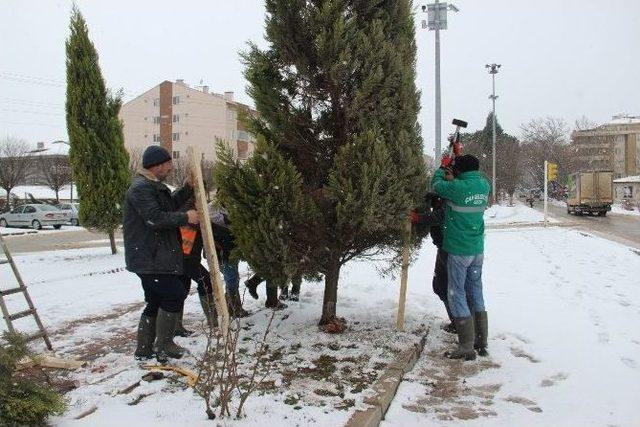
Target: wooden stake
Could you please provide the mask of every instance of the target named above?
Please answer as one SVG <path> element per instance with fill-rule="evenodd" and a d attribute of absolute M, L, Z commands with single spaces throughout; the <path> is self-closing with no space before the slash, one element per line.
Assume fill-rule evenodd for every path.
<path fill-rule="evenodd" d="M 207 203 L 199 157 L 192 147 L 188 147 L 187 152 L 193 179 L 193 184 L 195 196 L 196 208 L 199 214 L 202 238 L 214 293 L 214 300 L 218 315 L 221 319 L 221 330 L 224 338 L 229 328 L 229 314 L 226 302 L 224 288 L 219 266 L 212 229 L 209 211 Z"/>
<path fill-rule="evenodd" d="M 397 317 L 397 331 L 401 332 L 404 330 L 405 308 L 407 285 L 409 262 L 409 251 L 411 231 L 411 223 L 409 220 L 406 225 L 404 239 L 404 245 L 402 253 L 401 282 L 400 292 Z"/>

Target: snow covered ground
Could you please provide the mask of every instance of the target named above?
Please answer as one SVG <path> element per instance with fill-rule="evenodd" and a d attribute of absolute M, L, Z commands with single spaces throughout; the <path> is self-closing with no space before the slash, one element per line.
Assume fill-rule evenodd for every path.
<path fill-rule="evenodd" d="M 35 230 L 30 228 L 4 227 L 0 227 L 0 234 L 3 236 L 13 235 L 34 234 L 38 233 L 41 234 L 49 234 L 65 232 L 74 231 L 80 231 L 85 229 L 83 227 L 67 225 L 63 225 L 61 228 L 56 230 L 52 227 L 46 226 L 40 230 Z"/>
<path fill-rule="evenodd" d="M 617 214 L 630 215 L 640 216 L 640 211 L 637 206 L 632 210 L 628 210 L 623 208 L 621 204 L 614 204 L 612 207 L 611 213 Z"/>
<path fill-rule="evenodd" d="M 494 225 L 503 225 L 516 224 L 520 225 L 525 224 L 535 224 L 544 222 L 544 214 L 528 207 L 520 203 L 517 203 L 513 206 L 509 206 L 497 204 L 490 207 L 484 213 L 485 224 L 489 226 Z M 548 218 L 549 223 L 553 223 L 558 222 L 552 218 Z"/>
<path fill-rule="evenodd" d="M 554 227 L 487 229 L 484 277 L 485 298 L 490 320 L 490 357 L 466 363 L 444 359 L 441 354 L 454 343 L 454 337 L 439 330 L 447 314 L 430 287 L 436 249 L 426 240 L 409 273 L 405 334 L 394 333 L 399 279 L 379 276 L 374 261 L 348 263 L 341 274 L 338 313 L 349 321 L 349 331 L 339 336 L 323 334 L 317 328 L 323 285 L 303 282 L 301 301 L 276 315 L 269 341 L 273 370 L 268 387 L 248 399 L 245 419 L 221 423 L 234 426 L 283 425 L 340 426 L 361 406 L 367 387 L 396 353 L 430 329 L 427 345 L 420 360 L 401 385 L 383 426 L 463 425 L 609 425 L 630 426 L 640 424 L 636 408 L 640 391 L 640 268 L 640 253 L 629 248 L 579 231 Z M 53 425 L 209 426 L 201 399 L 178 381 L 143 382 L 129 394 L 117 392 L 138 381 L 144 372 L 131 357 L 136 324 L 141 310 L 142 293 L 136 276 L 123 270 L 123 254 L 111 256 L 108 247 L 15 256 L 44 324 L 50 329 L 57 354 L 89 359 L 89 366 L 68 375 L 79 387 L 67 394 L 71 407 L 65 415 L 53 419 Z M 243 321 L 242 345 L 249 355 L 271 316 L 260 301 L 247 300 L 244 306 L 256 314 Z M 539 222 L 538 213 L 521 205 L 514 208 L 497 207 L 493 223 Z M 179 361 L 182 366 L 193 367 L 204 346 L 202 333 L 177 340 L 194 354 Z M 195 295 L 188 298 L 184 317 L 188 328 L 197 329 L 203 317 Z M 75 421 L 74 417 L 95 405 L 97 412 Z M 2 266 L 0 282 L 8 284 L 9 272 Z M 21 310 L 14 297 L 11 311 Z"/>

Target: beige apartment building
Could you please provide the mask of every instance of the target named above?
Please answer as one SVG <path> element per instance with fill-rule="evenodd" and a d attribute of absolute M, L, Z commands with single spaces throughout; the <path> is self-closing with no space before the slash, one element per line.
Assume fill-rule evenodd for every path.
<path fill-rule="evenodd" d="M 204 160 L 216 161 L 215 149 L 217 140 L 223 140 L 234 152 L 237 158 L 245 160 L 253 153 L 255 142 L 253 135 L 249 134 L 239 117 L 243 114 L 255 115 L 256 111 L 244 104 L 234 101 L 233 91 L 220 94 L 210 92 L 208 86 L 191 87 L 180 79 L 173 82 L 165 81 L 147 91 L 123 105 L 119 115 L 124 125 L 125 146 L 129 153 L 141 153 L 148 145 L 155 144 L 165 147 L 177 159 L 186 158 L 186 149 L 190 146 L 200 152 Z"/>
<path fill-rule="evenodd" d="M 609 170 L 613 171 L 615 179 L 631 176 L 640 175 L 640 117 L 625 115 L 618 115 L 613 117 L 612 121 L 592 129 L 574 131 L 571 137 L 578 161 L 580 170 Z"/>

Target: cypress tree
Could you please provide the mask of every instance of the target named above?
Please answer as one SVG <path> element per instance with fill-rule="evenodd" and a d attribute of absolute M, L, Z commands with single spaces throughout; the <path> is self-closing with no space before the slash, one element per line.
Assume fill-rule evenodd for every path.
<path fill-rule="evenodd" d="M 86 23 L 78 9 L 74 6 L 71 16 L 69 37 L 66 43 L 67 93 L 66 104 L 66 114 L 67 126 L 70 143 L 70 158 L 80 200 L 79 217 L 80 222 L 90 228 L 106 232 L 110 237 L 112 253 L 116 254 L 114 232 L 121 223 L 124 197 L 129 182 L 128 163 L 128 156 L 124 147 L 122 124 L 118 116 L 121 105 L 120 95 L 113 96 L 106 88 L 98 62 L 98 55 L 94 46 L 89 37 Z"/>
<path fill-rule="evenodd" d="M 266 265 L 269 252 L 286 254 L 286 267 L 265 267 L 256 260 L 252 267 L 262 269 L 268 278 L 292 271 L 314 276 L 324 274 L 325 283 L 321 325 L 335 322 L 338 283 L 341 266 L 353 259 L 384 249 L 399 249 L 409 212 L 423 196 L 427 186 L 417 114 L 419 109 L 419 94 L 415 86 L 415 31 L 409 0 L 387 0 L 372 2 L 368 0 L 266 0 L 266 37 L 269 45 L 264 51 L 252 44 L 244 55 L 249 92 L 260 115 L 252 124 L 261 140 L 253 160 L 244 165 L 233 163 L 230 157 L 217 172 L 221 198 L 230 210 L 235 233 L 241 236 L 247 230 L 256 230 L 254 234 L 237 241 L 244 254 L 263 251 Z M 265 168 L 271 168 L 270 174 L 282 178 L 273 186 L 255 184 L 255 176 L 265 178 Z M 289 186 L 290 198 L 282 200 L 275 194 L 283 184 Z M 277 248 L 266 245 L 273 236 L 281 236 Z M 254 217 L 239 214 L 249 208 Z M 296 209 L 307 209 L 301 215 Z"/>

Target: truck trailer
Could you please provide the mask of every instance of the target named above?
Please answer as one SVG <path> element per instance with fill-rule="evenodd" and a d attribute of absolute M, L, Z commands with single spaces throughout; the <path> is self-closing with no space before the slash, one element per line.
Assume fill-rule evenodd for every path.
<path fill-rule="evenodd" d="M 581 215 L 586 214 L 605 216 L 607 212 L 611 210 L 611 206 L 613 202 L 613 171 L 586 171 L 572 174 L 569 178 L 568 187 L 567 212 L 569 214 Z"/>

